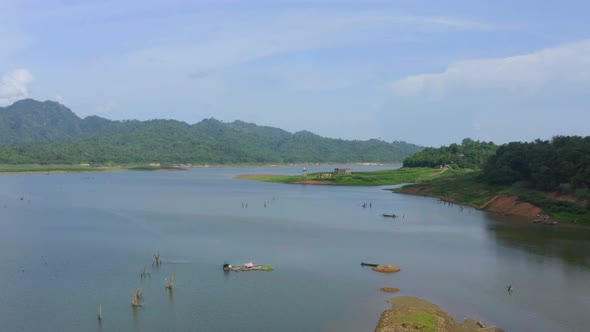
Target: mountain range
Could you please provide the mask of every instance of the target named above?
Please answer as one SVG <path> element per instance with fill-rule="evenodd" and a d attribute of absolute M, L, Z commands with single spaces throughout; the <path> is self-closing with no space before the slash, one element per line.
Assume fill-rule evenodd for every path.
<path fill-rule="evenodd" d="M 6 107 L 0 107 L 0 163 L 18 164 L 23 163 L 124 163 L 145 162 L 190 163 L 200 164 L 207 163 L 227 164 L 246 163 L 346 162 L 401 162 L 407 156 L 422 150 L 421 146 L 399 141 L 389 142 L 373 139 L 367 141 L 326 138 L 307 131 L 292 133 L 281 129 L 237 121 L 227 123 L 211 118 L 192 125 L 176 120 L 153 120 L 143 121 L 133 120 L 115 121 L 96 116 L 81 118 L 64 105 L 53 101 L 42 102 L 31 99 L 24 99 Z"/>

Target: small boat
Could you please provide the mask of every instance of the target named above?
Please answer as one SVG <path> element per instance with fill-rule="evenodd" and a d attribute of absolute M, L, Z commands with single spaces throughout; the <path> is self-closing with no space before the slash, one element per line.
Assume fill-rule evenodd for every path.
<path fill-rule="evenodd" d="M 361 262 L 361 264 L 359 265 L 364 266 L 378 267 L 380 265 L 378 264 L 371 263 Z"/>
<path fill-rule="evenodd" d="M 397 215 L 393 214 L 382 214 L 383 217 L 397 218 Z"/>
<path fill-rule="evenodd" d="M 240 265 L 236 265 L 224 264 L 223 267 L 223 271 L 227 272 L 232 271 L 240 271 L 244 272 L 249 271 L 271 271 L 275 269 L 271 266 L 265 265 L 253 265 L 248 264 Z"/>

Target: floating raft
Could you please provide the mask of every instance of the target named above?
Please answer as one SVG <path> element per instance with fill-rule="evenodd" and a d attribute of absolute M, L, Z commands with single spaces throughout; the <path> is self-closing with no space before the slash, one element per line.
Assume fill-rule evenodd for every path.
<path fill-rule="evenodd" d="M 271 271 L 275 269 L 271 266 L 261 265 L 255 265 L 251 267 L 247 267 L 243 265 L 236 265 L 238 266 L 233 266 L 229 269 L 232 271 L 240 271 L 244 272 L 249 271 Z"/>

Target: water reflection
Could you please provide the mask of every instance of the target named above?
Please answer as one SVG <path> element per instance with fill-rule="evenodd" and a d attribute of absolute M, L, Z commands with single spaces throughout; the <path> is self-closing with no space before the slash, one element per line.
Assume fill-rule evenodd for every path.
<path fill-rule="evenodd" d="M 174 300 L 174 290 L 173 288 L 169 288 L 168 290 L 169 302 L 172 307 Z"/>
<path fill-rule="evenodd" d="M 140 331 L 139 318 L 139 313 L 140 307 L 132 306 L 131 305 L 133 316 L 133 326 L 135 331 Z"/>
<path fill-rule="evenodd" d="M 502 221 L 498 221 L 500 217 L 496 216 L 490 216 L 495 222 L 491 223 L 487 228 L 490 238 L 500 243 L 501 245 L 536 255 L 539 260 L 543 262 L 549 259 L 558 258 L 571 267 L 586 268 L 590 268 L 590 230 L 585 228 L 577 227 L 566 225 L 551 226 L 543 225 L 532 225 L 525 221 L 515 218 L 506 220 L 506 217 L 502 217 Z M 502 246 L 498 246 L 495 248 L 502 248 Z"/>

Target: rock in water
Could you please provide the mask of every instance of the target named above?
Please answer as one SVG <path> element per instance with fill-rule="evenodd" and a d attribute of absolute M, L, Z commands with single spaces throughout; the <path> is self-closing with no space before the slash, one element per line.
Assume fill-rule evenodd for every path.
<path fill-rule="evenodd" d="M 384 287 L 379 289 L 384 292 L 388 292 L 395 293 L 400 291 L 400 289 L 399 288 L 391 287 Z"/>
<path fill-rule="evenodd" d="M 391 265 L 380 265 L 376 267 L 372 267 L 373 272 L 374 271 L 386 273 L 399 272 L 401 269 L 398 267 Z"/>

